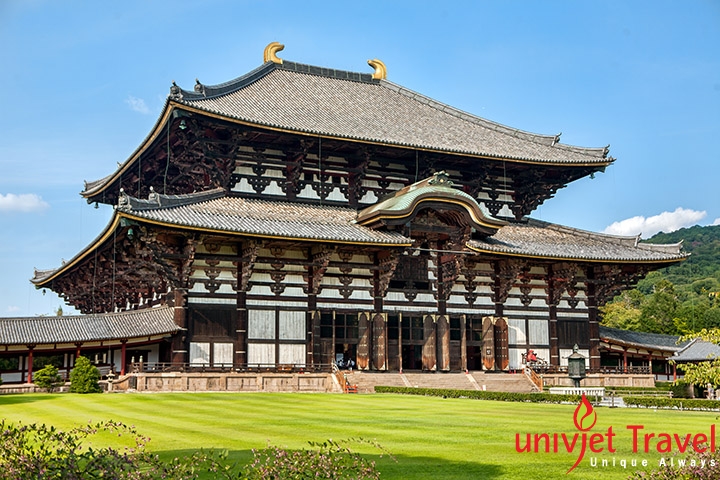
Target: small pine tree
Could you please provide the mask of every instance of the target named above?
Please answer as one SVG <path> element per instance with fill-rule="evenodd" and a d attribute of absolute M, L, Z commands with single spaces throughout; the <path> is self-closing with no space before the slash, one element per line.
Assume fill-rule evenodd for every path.
<path fill-rule="evenodd" d="M 33 381 L 36 386 L 43 388 L 50 393 L 57 387 L 63 383 L 63 381 L 56 366 L 49 364 L 33 374 Z"/>
<path fill-rule="evenodd" d="M 100 374 L 99 370 L 85 357 L 78 357 L 75 362 L 75 366 L 70 374 L 70 380 L 71 384 L 70 388 L 70 392 L 75 393 L 101 393 L 102 389 L 99 384 Z"/>

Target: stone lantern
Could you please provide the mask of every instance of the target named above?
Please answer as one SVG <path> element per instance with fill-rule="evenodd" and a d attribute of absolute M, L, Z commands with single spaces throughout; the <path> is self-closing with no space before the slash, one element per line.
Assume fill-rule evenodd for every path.
<path fill-rule="evenodd" d="M 580 381 L 586 377 L 586 370 L 585 357 L 578 353 L 578 346 L 576 343 L 573 348 L 573 353 L 568 358 L 568 376 L 573 380 L 575 388 L 580 388 Z"/>

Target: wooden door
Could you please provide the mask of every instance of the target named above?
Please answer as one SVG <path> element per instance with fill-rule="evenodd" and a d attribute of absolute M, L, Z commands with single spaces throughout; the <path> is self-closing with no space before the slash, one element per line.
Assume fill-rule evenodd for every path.
<path fill-rule="evenodd" d="M 496 368 L 504 371 L 509 368 L 508 337 L 508 330 L 507 321 L 501 317 L 496 317 L 494 326 L 495 348 L 495 362 Z"/>

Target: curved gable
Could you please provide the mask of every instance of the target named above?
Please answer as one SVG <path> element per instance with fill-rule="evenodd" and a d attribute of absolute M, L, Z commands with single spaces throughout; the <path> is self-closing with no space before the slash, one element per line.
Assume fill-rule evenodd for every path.
<path fill-rule="evenodd" d="M 383 226 L 404 224 L 414 219 L 419 212 L 428 208 L 441 212 L 445 212 L 453 218 L 456 223 L 466 224 L 482 235 L 488 236 L 492 235 L 506 223 L 487 214 L 474 198 L 466 193 L 452 187 L 452 182 L 445 172 L 439 172 L 431 177 L 401 189 L 391 196 L 359 212 L 356 221 L 360 225 L 376 228 Z"/>

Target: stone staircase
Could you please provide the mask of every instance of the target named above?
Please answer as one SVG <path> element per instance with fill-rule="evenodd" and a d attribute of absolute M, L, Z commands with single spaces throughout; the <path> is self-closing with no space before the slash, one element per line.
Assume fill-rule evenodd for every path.
<path fill-rule="evenodd" d="M 523 374 L 472 372 L 468 374 L 455 372 L 451 373 L 391 372 L 354 372 L 346 372 L 348 384 L 358 385 L 358 393 L 373 393 L 375 386 L 390 386 L 423 388 L 496 391 L 511 392 L 534 392 L 534 384 Z"/>

